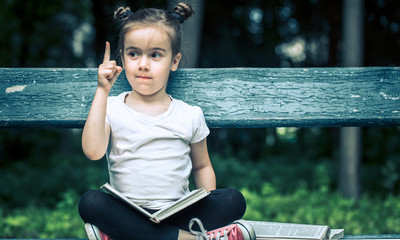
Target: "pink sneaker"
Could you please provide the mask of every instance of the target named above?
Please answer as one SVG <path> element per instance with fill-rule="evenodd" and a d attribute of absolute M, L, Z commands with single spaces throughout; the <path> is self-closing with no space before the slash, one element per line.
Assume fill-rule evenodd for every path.
<path fill-rule="evenodd" d="M 216 229 L 212 231 L 206 231 L 203 226 L 202 222 L 198 218 L 194 218 L 190 221 L 189 226 L 190 232 L 196 236 L 196 240 L 252 240 L 256 240 L 256 236 L 253 227 L 244 220 L 238 220 L 231 224 L 221 228 Z M 200 228 L 200 232 L 192 230 L 192 227 L 194 223 L 198 224 Z"/>
<path fill-rule="evenodd" d="M 99 230 L 96 226 L 89 223 L 86 223 L 85 226 L 85 230 L 88 237 L 88 240 L 111 240 L 111 238 L 107 235 Z"/>

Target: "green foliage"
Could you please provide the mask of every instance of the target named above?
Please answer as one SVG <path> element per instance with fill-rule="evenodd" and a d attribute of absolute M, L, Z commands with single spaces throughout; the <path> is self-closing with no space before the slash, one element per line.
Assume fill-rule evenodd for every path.
<path fill-rule="evenodd" d="M 0 212 L 0 229 L 2 229 L 2 233 L 1 237 L 10 238 L 61 238 L 59 237 L 71 238 L 84 237 L 85 235 L 82 221 L 78 215 L 77 206 L 79 199 L 79 197 L 75 191 L 65 191 L 61 200 L 54 208 L 44 207 L 38 207 L 33 205 L 29 205 L 26 207 L 12 210 L 6 213 L 4 212 Z"/>
<path fill-rule="evenodd" d="M 224 157 L 217 154 L 211 156 L 217 178 L 218 188 L 225 187 L 246 188 L 258 191 L 264 182 L 268 182 L 275 186 L 279 193 L 291 193 L 300 187 L 304 187 L 313 190 L 318 190 L 323 189 L 327 191 L 334 189 L 334 186 L 337 164 L 333 159 L 323 158 L 320 159 L 313 165 L 307 157 L 300 156 L 295 159 L 287 155 L 272 155 L 266 158 L 256 162 L 246 158 Z"/>
<path fill-rule="evenodd" d="M 86 159 L 81 150 L 80 141 L 80 130 L 30 130 L 26 129 L 17 131 L 7 130 L 0 130 L 0 149 L 8 149 L 3 152 L 0 162 L 0 174 L 2 178 L 0 185 L 0 206 L 4 206 L 4 209 L 22 208 L 30 205 L 43 207 L 55 207 L 62 198 L 62 193 L 69 189 L 74 189 L 77 193 L 81 194 L 91 188 L 97 187 L 106 181 L 108 174 L 106 168 L 105 161 L 90 161 Z"/>
<path fill-rule="evenodd" d="M 290 194 L 280 194 L 272 184 L 268 183 L 264 183 L 261 192 L 254 192 L 244 188 L 242 191 L 247 200 L 248 208 L 244 218 L 248 219 L 269 221 L 299 223 L 328 225 L 333 228 L 345 228 L 345 234 L 369 234 L 400 233 L 400 197 L 390 196 L 384 199 L 372 198 L 365 194 L 357 201 L 351 199 L 347 199 L 335 192 L 325 191 L 323 187 L 318 191 L 310 191 L 304 188 L 300 188 Z"/>

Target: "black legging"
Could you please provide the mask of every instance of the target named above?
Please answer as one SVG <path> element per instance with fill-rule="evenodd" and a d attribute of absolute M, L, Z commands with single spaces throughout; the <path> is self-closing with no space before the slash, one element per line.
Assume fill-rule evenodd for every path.
<path fill-rule="evenodd" d="M 200 219 L 207 230 L 212 230 L 229 224 L 243 216 L 246 208 L 245 200 L 242 194 L 235 189 L 218 189 L 211 192 L 208 196 L 197 203 L 166 219 L 157 224 L 152 222 L 145 216 L 128 205 L 116 198 L 99 190 L 90 190 L 83 195 L 79 203 L 79 213 L 84 222 L 90 223 L 95 225 L 102 231 L 114 239 L 156 239 L 177 240 L 179 229 L 189 231 L 188 226 L 190 220 L 195 217 Z"/>

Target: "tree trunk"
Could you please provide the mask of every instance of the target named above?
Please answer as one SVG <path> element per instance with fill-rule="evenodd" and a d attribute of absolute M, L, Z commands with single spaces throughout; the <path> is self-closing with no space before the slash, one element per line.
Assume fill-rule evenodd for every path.
<path fill-rule="evenodd" d="M 95 43 L 96 59 L 96 64 L 101 64 L 103 60 L 105 48 L 105 42 L 108 41 L 111 43 L 111 59 L 115 60 L 114 50 L 117 49 L 116 37 L 115 36 L 114 27 L 111 16 L 113 16 L 114 5 L 110 1 L 104 0 L 92 0 L 92 6 L 94 18 L 94 26 L 96 31 L 96 35 L 94 43 Z"/>
<path fill-rule="evenodd" d="M 343 195 L 348 198 L 353 198 L 358 199 L 360 194 L 360 173 L 361 145 L 361 128 L 357 127 L 347 127 L 340 129 L 340 153 L 341 157 L 340 162 L 339 185 L 340 190 Z"/>
<path fill-rule="evenodd" d="M 198 66 L 200 52 L 202 28 L 203 24 L 204 8 L 205 4 L 204 0 L 197 0 L 189 3 L 194 10 L 195 14 L 182 24 L 183 35 L 182 42 L 183 60 L 181 63 L 181 67 L 194 68 Z M 178 0 L 167 0 L 167 9 L 170 10 L 180 2 L 182 2 Z"/>
<path fill-rule="evenodd" d="M 361 128 L 357 127 L 340 128 L 340 160 L 339 187 L 341 192 L 345 197 L 358 199 L 360 194 L 360 181 L 361 149 Z M 364 6 L 364 0 L 343 0 L 343 16 L 342 25 L 343 37 L 342 60 L 343 66 L 351 67 L 362 66 L 363 62 L 364 30 L 363 32 Z"/>

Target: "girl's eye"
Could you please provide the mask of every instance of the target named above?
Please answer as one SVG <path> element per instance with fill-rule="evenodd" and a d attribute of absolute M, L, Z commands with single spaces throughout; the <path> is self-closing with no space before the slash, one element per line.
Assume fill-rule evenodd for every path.
<path fill-rule="evenodd" d="M 129 52 L 128 55 L 133 58 L 135 58 L 139 56 L 140 55 L 136 52 Z"/>
<path fill-rule="evenodd" d="M 162 54 L 158 52 L 155 52 L 151 54 L 151 58 L 161 58 L 162 56 Z"/>

